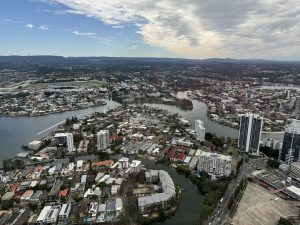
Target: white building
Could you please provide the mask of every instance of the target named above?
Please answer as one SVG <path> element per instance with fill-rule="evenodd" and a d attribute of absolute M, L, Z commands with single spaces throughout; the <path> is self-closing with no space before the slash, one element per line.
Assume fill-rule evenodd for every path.
<path fill-rule="evenodd" d="M 33 141 L 29 143 L 28 147 L 33 150 L 38 150 L 41 145 L 41 141 L 35 140 L 33 140 Z"/>
<path fill-rule="evenodd" d="M 122 170 L 127 169 L 129 166 L 129 158 L 123 157 L 121 158 L 120 158 L 118 162 L 119 162 L 119 168 Z"/>
<path fill-rule="evenodd" d="M 82 172 L 84 168 L 84 161 L 82 160 L 78 160 L 76 164 L 76 172 Z"/>
<path fill-rule="evenodd" d="M 163 192 L 158 193 L 154 193 L 148 196 L 139 197 L 138 200 L 138 205 L 139 209 L 143 214 L 146 213 L 152 212 L 166 207 L 170 205 L 170 200 L 175 197 L 176 193 L 176 189 L 172 179 L 166 171 L 162 170 L 151 170 L 145 174 L 146 176 L 146 180 L 149 182 L 155 182 L 159 181 L 160 187 L 161 185 L 161 191 Z"/>
<path fill-rule="evenodd" d="M 135 160 L 134 159 L 130 165 L 130 173 L 139 173 L 141 169 L 141 161 Z"/>
<path fill-rule="evenodd" d="M 199 172 L 203 171 L 207 172 L 211 177 L 212 175 L 212 179 L 217 179 L 215 178 L 226 176 L 226 177 L 230 176 L 231 172 L 231 156 L 227 156 L 215 153 L 201 151 L 201 153 L 199 157 L 198 167 L 197 167 Z"/>
<path fill-rule="evenodd" d="M 71 210 L 71 204 L 69 203 L 65 203 L 67 204 L 63 204 L 61 209 L 59 213 L 58 219 L 58 223 L 59 225 L 63 225 L 68 224 L 68 220 Z"/>
<path fill-rule="evenodd" d="M 300 177 L 300 162 L 293 162 L 290 167 L 290 171 L 295 175 L 299 177 Z"/>
<path fill-rule="evenodd" d="M 52 207 L 50 206 L 45 206 L 40 213 L 36 221 L 36 223 L 37 225 L 41 225 L 45 224 L 47 216 L 49 213 Z"/>
<path fill-rule="evenodd" d="M 57 222 L 59 213 L 61 209 L 61 206 L 59 205 L 57 206 L 52 206 L 52 207 L 47 215 L 46 219 L 45 223 L 46 221 L 46 224 L 56 224 Z"/>
<path fill-rule="evenodd" d="M 196 135 L 196 139 L 201 142 L 204 141 L 205 141 L 205 129 L 203 121 L 199 120 L 195 120 L 195 125 Z"/>
<path fill-rule="evenodd" d="M 254 114 L 246 114 L 240 116 L 240 125 L 239 132 L 238 147 L 248 153 L 249 152 L 253 154 L 259 154 L 259 150 L 260 144 L 261 134 L 263 123 L 263 118 L 258 115 Z"/>
<path fill-rule="evenodd" d="M 68 149 L 68 152 L 73 152 L 75 151 L 73 139 L 73 134 L 71 133 L 56 133 L 54 137 L 55 139 L 55 143 L 57 147 L 64 147 Z"/>
<path fill-rule="evenodd" d="M 109 144 L 109 131 L 107 130 L 102 130 L 97 133 L 97 148 L 100 152 L 100 150 L 104 150 L 108 148 Z"/>

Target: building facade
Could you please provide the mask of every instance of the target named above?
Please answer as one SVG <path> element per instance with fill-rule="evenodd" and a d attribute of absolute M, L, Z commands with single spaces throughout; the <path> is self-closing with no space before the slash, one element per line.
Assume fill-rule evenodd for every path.
<path fill-rule="evenodd" d="M 203 121 L 199 120 L 195 120 L 195 125 L 196 135 L 196 139 L 201 142 L 205 140 L 205 129 Z"/>
<path fill-rule="evenodd" d="M 73 138 L 73 134 L 71 133 L 56 133 L 54 137 L 55 139 L 55 143 L 57 147 L 60 147 L 67 148 L 68 152 L 73 152 L 75 151 Z"/>
<path fill-rule="evenodd" d="M 98 151 L 101 151 L 107 149 L 109 145 L 109 131 L 107 130 L 100 130 L 97 134 L 97 147 Z"/>
<path fill-rule="evenodd" d="M 263 118 L 258 115 L 252 114 L 246 114 L 240 116 L 240 126 L 239 130 L 238 147 L 248 153 L 248 152 L 252 154 L 259 154 L 260 141 L 262 128 L 263 124 Z"/>
<path fill-rule="evenodd" d="M 292 162 L 299 162 L 300 160 L 299 154 L 300 150 L 300 120 L 293 120 L 292 123 L 286 126 L 285 131 L 282 148 L 279 153 L 279 157 L 278 161 L 281 163 L 288 164 L 286 165 L 291 165 Z"/>
<path fill-rule="evenodd" d="M 226 177 L 230 176 L 231 172 L 231 163 L 232 159 L 231 156 L 227 156 L 215 153 L 201 151 L 197 168 L 199 173 L 200 172 L 204 171 L 206 172 L 214 179 L 221 177 Z"/>

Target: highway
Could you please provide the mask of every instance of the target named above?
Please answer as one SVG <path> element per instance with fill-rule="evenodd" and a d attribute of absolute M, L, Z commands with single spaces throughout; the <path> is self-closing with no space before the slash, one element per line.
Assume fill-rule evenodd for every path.
<path fill-rule="evenodd" d="M 266 163 L 266 159 L 262 158 L 258 159 L 250 159 L 249 162 L 243 163 L 240 168 L 239 172 L 237 176 L 234 180 L 232 180 L 228 187 L 228 188 L 223 197 L 223 200 L 220 202 L 218 204 L 211 216 L 207 222 L 207 224 L 212 225 L 218 225 L 223 223 L 227 215 L 228 211 L 228 207 L 227 207 L 230 197 L 233 195 L 241 180 L 251 174 L 257 167 L 261 168 L 265 168 Z"/>

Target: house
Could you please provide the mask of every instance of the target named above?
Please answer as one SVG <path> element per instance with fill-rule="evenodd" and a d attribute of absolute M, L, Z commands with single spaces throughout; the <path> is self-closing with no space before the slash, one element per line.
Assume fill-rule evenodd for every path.
<path fill-rule="evenodd" d="M 97 215 L 98 209 L 98 202 L 92 202 L 90 205 L 88 213 L 90 218 L 93 218 L 91 219 L 95 220 Z"/>
<path fill-rule="evenodd" d="M 82 172 L 84 168 L 84 161 L 82 160 L 78 160 L 76 164 L 76 172 Z"/>
<path fill-rule="evenodd" d="M 95 197 L 100 198 L 102 194 L 102 192 L 98 186 L 97 188 L 94 184 L 91 189 L 90 187 L 84 194 L 84 198 L 93 198 Z"/>
<path fill-rule="evenodd" d="M 119 192 L 120 188 L 120 185 L 112 185 L 111 188 L 111 195 L 115 195 Z"/>
<path fill-rule="evenodd" d="M 19 209 L 13 210 L 13 211 L 11 215 L 8 220 L 5 221 L 5 225 L 21 225 L 26 224 L 30 216 L 31 212 L 30 210 L 22 208 L 23 209 Z"/>
<path fill-rule="evenodd" d="M 70 195 L 74 197 L 75 196 L 83 196 L 85 188 L 85 183 L 76 183 L 71 187 L 70 194 Z"/>
<path fill-rule="evenodd" d="M 15 196 L 15 192 L 6 192 L 1 198 L 2 201 L 6 201 L 11 199 Z"/>
<path fill-rule="evenodd" d="M 30 200 L 31 197 L 33 196 L 34 192 L 33 190 L 28 190 L 24 192 L 20 199 L 21 201 L 25 201 Z"/>
<path fill-rule="evenodd" d="M 114 161 L 112 160 L 106 160 L 104 161 L 94 162 L 91 164 L 91 168 L 94 169 L 101 169 L 103 167 L 109 167 L 114 164 Z"/>
<path fill-rule="evenodd" d="M 60 188 L 62 184 L 62 181 L 58 180 L 56 180 L 53 185 L 49 193 L 49 199 L 55 200 L 56 199 L 59 197 Z"/>

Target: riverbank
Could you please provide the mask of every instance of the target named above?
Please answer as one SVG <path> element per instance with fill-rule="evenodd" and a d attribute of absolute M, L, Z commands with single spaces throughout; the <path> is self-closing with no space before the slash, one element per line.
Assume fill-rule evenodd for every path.
<path fill-rule="evenodd" d="M 62 108 L 58 110 L 53 110 L 53 108 L 52 107 L 52 111 L 39 111 L 30 113 L 24 112 L 13 112 L 1 113 L 1 110 L 0 112 L 0 116 L 15 117 L 38 117 L 45 116 L 53 114 L 58 114 L 66 112 L 70 112 L 75 111 L 82 110 L 90 108 L 93 108 L 106 105 L 107 103 L 107 101 L 102 101 L 98 103 L 91 105 L 86 105 L 81 107 L 67 108 Z"/>

